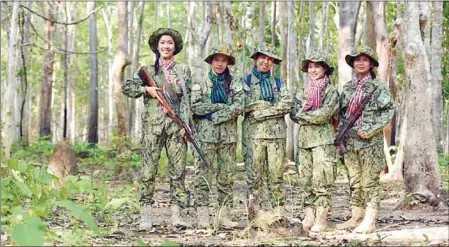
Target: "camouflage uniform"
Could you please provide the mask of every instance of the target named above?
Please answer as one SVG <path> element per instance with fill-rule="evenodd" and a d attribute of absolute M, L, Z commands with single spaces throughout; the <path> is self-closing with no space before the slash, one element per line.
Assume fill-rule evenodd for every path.
<path fill-rule="evenodd" d="M 228 103 L 212 103 L 211 98 L 211 92 L 213 84 L 207 76 L 197 83 L 192 84 L 191 103 L 197 133 L 195 137 L 199 142 L 200 147 L 204 152 L 211 166 L 216 156 L 217 159 L 217 171 L 213 173 L 213 167 L 208 167 L 200 159 L 195 152 L 196 187 L 195 198 L 195 205 L 200 206 L 209 206 L 209 193 L 213 175 L 215 174 L 217 182 L 218 198 L 218 202 L 220 206 L 224 205 L 231 206 L 232 202 L 232 196 L 233 174 L 235 170 L 237 133 L 237 116 L 242 113 L 244 96 L 243 91 L 243 85 L 241 79 L 233 78 L 230 85 L 231 90 L 228 95 Z M 222 50 L 216 49 L 205 61 L 209 61 L 214 54 L 222 54 L 229 55 L 227 49 L 222 46 Z"/>
<path fill-rule="evenodd" d="M 390 94 L 386 83 L 378 78 L 375 79 L 369 79 L 364 90 L 365 94 L 373 90 L 374 85 L 378 86 L 372 98 L 365 107 L 362 114 L 363 118 L 363 122 L 361 126 L 353 127 L 362 129 L 368 135 L 368 139 L 363 139 L 348 137 L 346 145 L 348 152 L 344 154 L 345 162 L 345 166 L 347 169 L 350 187 L 350 205 L 363 208 L 367 207 L 377 209 L 380 202 L 380 191 L 381 189 L 379 179 L 380 171 L 385 167 L 385 157 L 383 151 L 383 129 L 394 115 L 395 103 Z M 356 85 L 350 80 L 343 87 L 340 98 L 340 127 L 349 116 L 348 110 L 348 106 L 356 89 Z M 361 54 L 365 54 L 373 58 L 376 58 L 373 52 L 369 47 L 359 46 L 353 55 L 346 56 L 346 61 L 353 68 L 353 62 L 355 57 Z M 378 62 L 373 59 L 375 66 L 378 66 Z"/>
<path fill-rule="evenodd" d="M 290 114 L 292 120 L 300 125 L 298 143 L 298 150 L 296 159 L 297 167 L 301 166 L 302 180 L 301 178 L 302 190 L 302 197 L 304 201 L 304 206 L 327 207 L 331 207 L 331 188 L 334 183 L 336 175 L 336 154 L 333 144 L 336 134 L 333 128 L 332 122 L 334 114 L 338 113 L 338 103 L 339 95 L 337 89 L 329 83 L 324 90 L 322 100 L 318 109 L 306 111 L 303 110 L 308 101 L 308 86 L 302 93 L 298 93 Z M 313 52 L 308 59 L 303 61 L 303 71 L 307 73 L 307 67 L 309 62 L 322 62 L 327 64 L 325 56 L 318 52 Z M 328 66 L 328 73 L 332 73 L 333 68 Z M 301 104 L 300 99 L 304 99 Z"/>
<path fill-rule="evenodd" d="M 258 199 L 261 195 L 264 178 L 265 176 L 270 194 L 270 202 L 273 207 L 278 206 L 283 206 L 285 202 L 285 196 L 283 186 L 283 175 L 285 171 L 285 157 L 286 125 L 284 116 L 290 112 L 291 102 L 291 98 L 287 87 L 279 80 L 282 86 L 279 89 L 274 77 L 270 77 L 275 99 L 271 102 L 261 100 L 261 89 L 260 82 L 257 77 L 251 74 L 251 82 L 249 87 L 246 76 L 244 86 L 245 94 L 245 117 L 242 126 L 242 148 L 247 176 L 248 192 L 248 197 L 254 196 Z M 274 47 L 270 44 L 262 43 L 250 58 L 255 58 L 258 53 L 264 54 L 274 58 L 274 63 L 280 63 L 281 60 L 274 53 Z M 249 114 L 253 111 L 253 117 Z"/>
<path fill-rule="evenodd" d="M 186 141 L 179 135 L 180 127 L 171 120 L 162 110 L 159 101 L 146 93 L 146 87 L 136 72 L 133 78 L 126 81 L 122 88 L 122 92 L 129 97 L 136 98 L 143 96 L 144 104 L 145 108 L 142 114 L 143 132 L 143 136 L 141 142 L 143 145 L 142 154 L 143 164 L 139 179 L 141 184 L 140 197 L 140 201 L 142 205 L 150 205 L 154 202 L 152 197 L 155 189 L 155 179 L 159 164 L 160 155 L 163 147 L 165 147 L 168 158 L 168 169 L 170 180 L 170 187 L 171 203 L 184 207 L 189 206 L 189 197 L 184 184 L 185 172 L 185 160 L 187 149 Z M 171 71 L 172 78 L 180 83 L 172 83 L 173 94 L 172 99 L 175 96 L 179 99 L 177 105 L 182 112 L 181 116 L 187 124 L 188 121 L 184 97 L 188 97 L 188 95 L 184 95 L 181 87 L 183 82 L 187 83 L 186 90 L 189 95 L 189 86 L 191 82 L 191 76 L 190 69 L 183 64 L 176 63 Z M 147 66 L 151 76 L 155 81 L 159 88 L 162 88 L 163 82 L 165 76 L 161 69 L 155 74 L 154 65 Z"/>

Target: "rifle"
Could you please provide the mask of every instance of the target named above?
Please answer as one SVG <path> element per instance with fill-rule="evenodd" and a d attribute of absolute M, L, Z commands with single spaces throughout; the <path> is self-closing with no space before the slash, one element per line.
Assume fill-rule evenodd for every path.
<path fill-rule="evenodd" d="M 373 90 L 368 94 L 364 96 L 362 100 L 360 105 L 356 108 L 355 114 L 353 115 L 350 114 L 348 118 L 343 124 L 341 128 L 334 141 L 334 145 L 337 149 L 340 154 L 343 154 L 347 152 L 345 145 L 346 145 L 346 140 L 345 140 L 348 134 L 348 131 L 351 129 L 362 114 L 363 110 L 365 106 L 369 101 L 378 86 L 376 85 L 375 85 Z"/>
<path fill-rule="evenodd" d="M 165 110 L 165 113 L 178 125 L 185 130 L 186 134 L 186 140 L 191 143 L 194 148 L 198 154 L 201 160 L 210 168 L 210 163 L 207 159 L 203 151 L 199 147 L 198 143 L 194 138 L 193 132 L 189 126 L 179 117 L 179 113 L 174 105 L 173 101 L 164 87 L 163 88 L 162 92 L 158 91 L 156 97 Z M 151 87 L 157 87 L 157 85 L 144 65 L 139 70 L 138 74 L 141 79 L 145 84 L 146 86 Z"/>

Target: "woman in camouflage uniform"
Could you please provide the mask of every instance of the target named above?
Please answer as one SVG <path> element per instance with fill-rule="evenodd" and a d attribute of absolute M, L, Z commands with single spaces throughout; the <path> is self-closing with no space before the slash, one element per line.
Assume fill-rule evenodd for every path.
<path fill-rule="evenodd" d="M 288 89 L 278 77 L 271 76 L 271 70 L 275 64 L 280 64 L 282 60 L 275 54 L 275 47 L 271 44 L 262 42 L 258 47 L 255 53 L 251 55 L 255 64 L 250 74 L 246 75 L 244 79 L 245 101 L 245 115 L 242 127 L 242 148 L 247 176 L 249 209 L 249 217 L 252 221 L 261 209 L 261 199 L 264 180 L 266 180 L 268 186 L 269 198 L 267 208 L 274 209 L 270 211 L 276 214 L 276 218 L 285 218 L 284 212 L 285 196 L 284 190 L 283 175 L 285 171 L 285 159 L 286 125 L 284 116 L 290 112 L 291 104 L 291 98 Z"/>
<path fill-rule="evenodd" d="M 345 84 L 341 93 L 340 100 L 340 127 L 351 115 L 355 114 L 355 109 L 360 106 L 362 98 L 369 93 L 377 86 L 377 88 L 370 100 L 366 105 L 361 115 L 346 138 L 346 149 L 348 152 L 344 154 L 345 166 L 347 169 L 350 188 L 350 203 L 352 207 L 352 217 L 347 221 L 341 224 L 336 225 L 336 229 L 353 229 L 357 233 L 371 233 L 376 231 L 375 220 L 380 202 L 380 195 L 381 189 L 379 179 L 380 171 L 385 167 L 385 157 L 383 151 L 383 128 L 393 116 L 395 108 L 395 104 L 390 94 L 386 83 L 375 76 L 373 69 L 379 65 L 372 49 L 366 46 L 360 46 L 351 54 L 345 56 L 346 63 L 353 68 L 355 73 L 352 80 Z"/>
<path fill-rule="evenodd" d="M 291 111 L 290 116 L 292 120 L 300 125 L 296 162 L 301 165 L 301 172 L 302 196 L 304 201 L 305 211 L 305 217 L 302 223 L 305 230 L 309 230 L 316 232 L 324 231 L 327 227 L 327 216 L 329 211 L 332 206 L 331 199 L 331 189 L 334 183 L 336 174 L 336 154 L 333 144 L 335 137 L 335 132 L 332 123 L 333 117 L 338 111 L 338 101 L 339 97 L 337 89 L 330 83 L 329 76 L 333 72 L 334 68 L 329 65 L 324 54 L 317 52 L 313 52 L 308 58 L 302 61 L 302 71 L 308 73 L 308 83 L 303 93 L 297 93 L 296 99 Z"/>
<path fill-rule="evenodd" d="M 145 107 L 142 117 L 142 130 L 143 134 L 142 143 L 143 147 L 142 152 L 143 165 L 140 174 L 140 200 L 142 207 L 140 229 L 152 229 L 151 210 L 155 186 L 155 178 L 157 173 L 161 151 L 164 146 L 168 157 L 168 169 L 170 180 L 170 201 L 172 214 L 171 221 L 172 225 L 179 227 L 185 227 L 189 225 L 181 217 L 181 209 L 189 205 L 188 195 L 184 184 L 185 172 L 185 161 L 187 149 L 187 143 L 183 137 L 185 132 L 167 116 L 156 98 L 156 92 L 165 88 L 174 102 L 175 107 L 179 110 L 187 110 L 189 92 L 187 90 L 191 81 L 191 74 L 189 68 L 185 65 L 175 61 L 173 57 L 183 49 L 182 37 L 178 31 L 168 28 L 160 28 L 153 32 L 148 41 L 149 46 L 156 55 L 155 64 L 146 67 L 158 87 L 149 87 L 145 85 L 136 72 L 133 78 L 126 81 L 122 88 L 122 92 L 129 97 L 134 98 L 143 97 Z M 188 123 L 188 114 L 184 113 L 181 117 Z"/>
<path fill-rule="evenodd" d="M 233 174 L 235 170 L 237 134 L 237 116 L 242 113 L 244 96 L 243 91 L 243 86 L 241 80 L 231 75 L 227 65 L 235 65 L 235 59 L 224 45 L 219 48 L 214 48 L 212 52 L 204 61 L 212 66 L 207 77 L 193 84 L 191 92 L 191 102 L 194 119 L 197 132 L 195 138 L 199 141 L 201 149 L 205 152 L 207 158 L 210 163 L 210 168 L 196 156 L 195 159 L 196 181 L 195 204 L 198 217 L 198 228 L 210 228 L 209 205 L 209 195 L 212 182 L 212 176 L 216 176 L 218 195 L 218 207 L 216 210 L 219 227 L 228 228 L 236 227 L 237 223 L 230 220 L 230 210 L 233 200 L 232 190 L 233 180 Z M 217 170 L 213 171 L 213 163 L 215 156 L 217 159 Z"/>

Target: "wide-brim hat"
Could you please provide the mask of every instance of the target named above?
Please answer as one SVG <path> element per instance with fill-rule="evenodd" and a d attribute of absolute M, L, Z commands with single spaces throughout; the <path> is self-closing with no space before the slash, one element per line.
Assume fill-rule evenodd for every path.
<path fill-rule="evenodd" d="M 228 59 L 229 60 L 228 65 L 235 65 L 235 58 L 236 57 L 232 56 L 232 52 L 227 47 L 223 45 L 224 46 L 216 47 L 212 48 L 212 52 L 206 57 L 204 61 L 207 63 L 211 64 L 212 58 L 216 55 L 218 54 L 225 55 Z"/>
<path fill-rule="evenodd" d="M 259 54 L 263 54 L 272 58 L 273 58 L 275 64 L 278 64 L 282 62 L 282 60 L 275 52 L 275 48 L 272 44 L 264 42 L 260 43 L 262 44 L 259 44 L 256 50 L 249 58 L 256 59 Z"/>
<path fill-rule="evenodd" d="M 334 70 L 334 67 L 330 66 L 325 55 L 323 53 L 319 52 L 312 52 L 306 60 L 305 58 L 302 62 L 302 66 L 301 69 L 302 71 L 307 73 L 308 71 L 308 66 L 310 62 L 316 63 L 320 63 L 324 64 L 327 69 L 327 75 L 331 75 Z"/>
<path fill-rule="evenodd" d="M 156 30 L 150 35 L 150 36 L 148 40 L 148 44 L 153 52 L 156 53 L 159 39 L 162 35 L 170 35 L 173 39 L 175 43 L 175 48 L 174 55 L 178 54 L 183 48 L 183 40 L 181 35 L 177 30 L 170 28 L 160 28 Z"/>
<path fill-rule="evenodd" d="M 346 63 L 351 67 L 354 68 L 354 61 L 357 56 L 361 55 L 365 55 L 369 57 L 373 63 L 375 67 L 378 67 L 379 65 L 379 61 L 378 63 L 377 57 L 374 52 L 370 47 L 365 45 L 360 45 L 362 46 L 358 46 L 353 53 L 346 55 L 345 58 Z"/>

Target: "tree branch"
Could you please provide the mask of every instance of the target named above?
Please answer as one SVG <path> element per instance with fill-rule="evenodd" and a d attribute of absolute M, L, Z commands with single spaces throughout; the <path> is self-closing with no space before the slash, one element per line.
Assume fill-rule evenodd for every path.
<path fill-rule="evenodd" d="M 97 8 L 86 16 L 85 18 L 78 20 L 77 21 L 68 23 L 64 22 L 59 22 L 50 18 L 44 16 L 21 4 L 20 7 L 26 9 L 32 13 L 48 21 L 52 22 L 56 24 L 67 25 L 75 25 L 80 23 L 88 19 L 91 15 L 95 13 L 99 10 L 103 8 L 103 5 Z"/>

